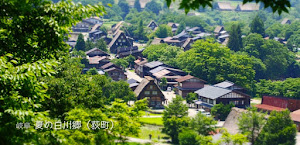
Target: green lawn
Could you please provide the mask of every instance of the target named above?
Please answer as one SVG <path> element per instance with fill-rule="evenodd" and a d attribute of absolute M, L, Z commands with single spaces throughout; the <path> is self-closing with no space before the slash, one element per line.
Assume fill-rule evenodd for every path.
<path fill-rule="evenodd" d="M 140 122 L 141 122 L 145 124 L 156 125 L 163 126 L 163 124 L 162 117 L 154 118 L 142 117 L 144 118 L 140 118 Z"/>
<path fill-rule="evenodd" d="M 162 116 L 164 114 L 161 114 L 149 113 L 149 111 L 146 115 L 146 112 L 142 112 L 142 116 L 149 116 L 147 115 L 151 116 Z M 129 71 L 130 71 L 130 70 L 129 69 Z"/>
<path fill-rule="evenodd" d="M 140 130 L 141 130 L 139 134 L 139 136 L 131 136 L 134 137 L 142 139 L 149 139 L 149 134 L 153 135 L 152 136 L 152 140 L 155 142 L 158 142 L 164 138 L 168 138 L 169 137 L 165 134 L 161 132 L 162 128 L 163 127 L 152 125 L 145 125 L 141 127 Z M 160 137 L 160 140 L 158 140 L 158 137 Z"/>
<path fill-rule="evenodd" d="M 111 28 L 112 25 L 118 23 L 117 21 L 104 21 L 103 26 L 110 28 Z"/>

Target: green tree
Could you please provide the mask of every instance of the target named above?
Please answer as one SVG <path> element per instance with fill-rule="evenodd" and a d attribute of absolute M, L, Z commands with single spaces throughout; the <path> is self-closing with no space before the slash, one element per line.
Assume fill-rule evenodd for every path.
<path fill-rule="evenodd" d="M 135 39 L 142 40 L 146 40 L 147 38 L 145 34 L 144 29 L 143 20 L 140 20 L 138 25 L 137 30 L 134 31 L 134 36 L 137 38 Z"/>
<path fill-rule="evenodd" d="M 134 8 L 139 12 L 141 11 L 141 7 L 140 2 L 139 0 L 135 0 L 134 4 Z"/>
<path fill-rule="evenodd" d="M 145 5 L 145 10 L 151 11 L 157 15 L 158 15 L 161 10 L 162 10 L 162 5 L 161 7 L 160 3 L 156 2 L 156 0 L 152 0 Z"/>
<path fill-rule="evenodd" d="M 56 72 L 55 68 L 59 66 L 55 58 L 59 58 L 69 50 L 64 41 L 68 39 L 69 29 L 75 24 L 84 18 L 92 16 L 94 14 L 102 15 L 104 11 L 103 6 L 90 6 L 86 7 L 80 4 L 75 4 L 68 1 L 61 1 L 55 4 L 49 1 L 41 0 L 28 1 L 4 0 L 0 2 L 2 13 L 0 19 L 1 23 L 0 38 L 0 43 L 1 47 L 0 54 L 0 93 L 0 126 L 0 144 L 58 144 L 52 133 L 56 133 L 55 131 L 51 132 L 46 130 L 40 131 L 35 130 L 33 125 L 38 121 L 52 120 L 43 105 L 50 97 L 47 93 L 47 83 L 41 80 L 42 77 L 54 75 Z M 26 131 L 22 129 L 17 130 L 15 124 L 29 122 L 31 126 Z M 61 11 L 63 9 L 66 11 Z"/>
<path fill-rule="evenodd" d="M 80 33 L 78 36 L 78 38 L 76 42 L 75 49 L 78 51 L 85 51 L 85 43 L 83 34 Z"/>
<path fill-rule="evenodd" d="M 208 136 L 210 133 L 215 132 L 216 128 L 217 121 L 216 121 L 211 117 L 209 117 L 199 112 L 195 117 L 191 119 L 190 127 L 194 130 L 199 134 L 203 135 Z"/>
<path fill-rule="evenodd" d="M 102 38 L 98 40 L 97 41 L 95 45 L 95 47 L 105 52 L 108 52 L 107 45 L 104 39 Z"/>
<path fill-rule="evenodd" d="M 147 47 L 146 48 L 143 52 L 143 54 L 146 58 L 147 56 L 148 61 L 154 61 L 158 60 L 163 62 L 171 66 L 175 67 L 177 66 L 176 57 L 180 55 L 184 51 L 180 48 L 175 46 L 171 46 L 166 44 L 161 44 L 157 45 L 151 45 Z"/>
<path fill-rule="evenodd" d="M 96 68 L 94 67 L 90 69 L 87 71 L 87 74 L 91 75 L 95 75 L 99 73 L 98 72 Z"/>
<path fill-rule="evenodd" d="M 155 36 L 157 36 L 159 38 L 165 38 L 169 36 L 172 36 L 172 32 L 171 27 L 164 24 L 161 25 L 160 24 L 155 32 L 154 31 Z"/>
<path fill-rule="evenodd" d="M 255 144 L 260 145 L 275 144 L 279 144 L 294 145 L 296 142 L 296 137 L 297 131 L 296 126 L 290 117 L 290 112 L 287 110 L 283 111 L 279 111 L 281 112 L 273 111 L 272 111 L 267 121 L 267 122 L 263 128 L 256 141 Z"/>
<path fill-rule="evenodd" d="M 133 62 L 136 60 L 134 56 L 130 55 L 126 57 L 125 58 L 128 63 L 129 63 L 129 67 L 132 68 L 133 68 L 135 63 Z"/>
<path fill-rule="evenodd" d="M 122 58 L 118 59 L 113 59 L 111 62 L 120 67 L 124 69 L 128 67 L 129 65 L 128 61 L 126 59 Z"/>
<path fill-rule="evenodd" d="M 239 145 L 243 145 L 248 142 L 247 137 L 245 135 L 237 133 L 237 134 L 232 135 L 229 133 L 228 132 L 226 129 L 223 129 L 222 131 L 221 129 L 222 135 L 221 139 L 218 140 L 216 144 L 228 144 Z"/>
<path fill-rule="evenodd" d="M 238 51 L 242 48 L 243 44 L 242 42 L 242 38 L 241 35 L 242 37 L 241 29 L 239 24 L 233 24 L 231 28 L 229 40 L 227 46 L 229 48 L 234 51 Z"/>
<path fill-rule="evenodd" d="M 192 104 L 194 100 L 198 99 L 197 98 L 197 94 L 195 93 L 191 93 L 193 92 L 189 93 L 188 93 L 185 99 L 186 99 L 186 101 L 189 105 L 189 107 L 191 103 Z"/>
<path fill-rule="evenodd" d="M 227 118 L 228 115 L 231 111 L 232 107 L 234 107 L 234 104 L 231 103 L 231 104 L 224 105 L 223 103 L 221 103 L 214 105 L 211 109 L 211 114 L 217 118 L 223 121 Z"/>
<path fill-rule="evenodd" d="M 247 111 L 242 113 L 239 119 L 238 125 L 239 127 L 240 132 L 247 135 L 247 137 L 252 144 L 254 144 L 259 134 L 259 133 L 265 124 L 266 122 L 266 114 L 257 111 L 257 108 L 248 108 Z"/>
<path fill-rule="evenodd" d="M 127 1 L 124 1 L 120 0 L 118 3 L 118 5 L 121 9 L 122 11 L 122 15 L 121 13 L 123 20 L 125 18 L 128 13 L 129 13 L 130 9 L 129 5 Z"/>
<path fill-rule="evenodd" d="M 190 130 L 184 129 L 183 131 L 179 133 L 178 140 L 179 138 L 179 144 L 182 145 L 197 145 L 199 144 L 197 139 L 198 137 L 197 131 L 196 133 L 194 130 Z"/>
<path fill-rule="evenodd" d="M 161 80 L 160 85 L 162 87 L 163 91 L 164 89 L 167 85 L 167 80 L 164 76 Z"/>
<path fill-rule="evenodd" d="M 176 96 L 169 105 L 165 107 L 165 109 L 163 113 L 163 122 L 164 126 L 163 131 L 165 133 L 171 137 L 173 143 L 179 143 L 178 136 L 181 131 L 183 127 L 187 127 L 188 125 L 189 119 L 187 118 L 188 112 L 188 108 L 184 103 L 183 105 L 183 100 L 181 96 Z"/>
<path fill-rule="evenodd" d="M 224 47 L 210 39 L 206 40 L 198 40 L 192 45 L 192 49 L 180 54 L 176 59 L 176 63 L 179 68 L 186 71 L 191 72 L 191 75 L 193 75 L 207 81 L 212 84 L 222 81 L 226 80 L 230 80 L 246 88 L 250 88 L 251 81 L 254 79 L 255 72 L 253 69 L 253 62 L 251 58 L 247 54 L 231 53 L 230 48 Z"/>
<path fill-rule="evenodd" d="M 288 39 L 287 43 L 287 47 L 290 48 L 288 49 L 294 52 L 298 52 L 298 48 L 300 48 L 300 34 L 295 34 L 291 35 L 292 36 Z"/>
<path fill-rule="evenodd" d="M 264 23 L 261 18 L 257 15 L 252 21 L 250 25 L 251 32 L 253 33 L 257 33 L 263 36 L 265 35 L 265 32 Z"/>
<path fill-rule="evenodd" d="M 184 29 L 185 31 L 186 26 L 185 22 L 181 21 L 183 22 L 180 22 L 179 26 L 176 31 L 176 34 L 178 34 L 182 32 Z"/>
<path fill-rule="evenodd" d="M 87 51 L 91 49 L 95 48 L 95 44 L 91 41 L 89 40 L 91 39 L 87 39 L 87 41 L 85 43 L 85 51 Z"/>

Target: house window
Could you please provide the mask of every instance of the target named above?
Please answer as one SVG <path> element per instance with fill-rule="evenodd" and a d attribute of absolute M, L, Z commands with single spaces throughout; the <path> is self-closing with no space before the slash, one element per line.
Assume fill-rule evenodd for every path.
<path fill-rule="evenodd" d="M 150 85 L 150 89 L 153 89 L 153 85 Z"/>
<path fill-rule="evenodd" d="M 211 99 L 209 99 L 209 104 L 213 104 L 213 100 Z"/>
<path fill-rule="evenodd" d="M 123 36 L 120 37 L 123 38 Z"/>
<path fill-rule="evenodd" d="M 155 101 L 151 101 L 151 105 L 155 105 Z"/>
<path fill-rule="evenodd" d="M 243 101 L 242 99 L 241 104 L 244 105 L 244 100 Z"/>
<path fill-rule="evenodd" d="M 118 45 L 118 43 L 115 44 Z"/>
<path fill-rule="evenodd" d="M 145 91 L 145 95 L 149 95 L 150 93 L 150 91 Z"/>
<path fill-rule="evenodd" d="M 121 42 L 120 38 L 119 40 L 118 38 L 118 42 Z"/>
<path fill-rule="evenodd" d="M 158 92 L 156 91 L 152 91 L 152 92 L 153 95 L 157 95 Z"/>
<path fill-rule="evenodd" d="M 123 42 L 125 42 L 125 39 L 123 39 Z"/>

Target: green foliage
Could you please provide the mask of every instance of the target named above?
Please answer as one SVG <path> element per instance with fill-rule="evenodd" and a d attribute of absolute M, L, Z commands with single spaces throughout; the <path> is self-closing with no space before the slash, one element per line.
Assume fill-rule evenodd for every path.
<path fill-rule="evenodd" d="M 299 47 L 300 49 L 300 32 L 299 34 L 295 34 L 291 35 L 292 36 L 288 39 L 287 43 L 287 47 L 290 48 L 288 49 L 294 52 L 297 52 L 298 50 Z"/>
<path fill-rule="evenodd" d="M 248 142 L 247 137 L 245 135 L 241 134 L 238 133 L 233 135 L 229 133 L 227 133 L 229 132 L 225 129 L 222 130 L 222 135 L 221 139 L 218 140 L 216 144 L 228 144 L 239 145 L 243 145 Z"/>
<path fill-rule="evenodd" d="M 225 105 L 222 103 L 221 103 L 214 105 L 211 109 L 211 114 L 217 118 L 223 121 L 225 120 L 230 112 L 232 107 L 234 107 L 234 104 L 229 104 Z"/>
<path fill-rule="evenodd" d="M 257 145 L 277 144 L 279 144 L 294 145 L 296 142 L 296 138 L 297 130 L 296 126 L 290 117 L 290 112 L 287 110 L 283 111 L 275 112 L 277 111 L 272 111 L 266 123 L 258 137 L 256 142 L 254 143 Z"/>
<path fill-rule="evenodd" d="M 122 15 L 123 20 L 125 18 L 128 13 L 129 13 L 130 9 L 129 5 L 127 1 L 122 1 L 122 0 L 118 2 L 118 6 L 121 8 L 122 12 L 121 17 Z"/>
<path fill-rule="evenodd" d="M 147 56 L 148 61 L 154 61 L 158 60 L 163 62 L 171 66 L 175 67 L 177 66 L 176 57 L 180 55 L 184 51 L 180 48 L 175 46 L 171 46 L 166 44 L 161 44 L 157 45 L 151 45 L 147 47 L 146 48 L 143 52 L 143 54 L 146 58 Z"/>
<path fill-rule="evenodd" d="M 160 84 L 162 88 L 166 87 L 167 85 L 167 80 L 164 76 L 161 80 Z"/>
<path fill-rule="evenodd" d="M 89 75 L 97 75 L 98 73 L 97 69 L 94 67 L 90 69 L 87 71 L 88 76 Z"/>
<path fill-rule="evenodd" d="M 229 48 L 234 51 L 239 51 L 242 47 L 243 46 L 241 29 L 239 24 L 233 24 L 231 28 L 229 40 L 227 46 Z"/>
<path fill-rule="evenodd" d="M 261 80 L 256 85 L 256 95 L 257 97 L 261 97 L 266 94 L 271 95 L 278 96 L 282 96 L 290 98 L 300 98 L 300 78 L 287 78 L 286 80 L 282 81 Z"/>
<path fill-rule="evenodd" d="M 211 117 L 209 117 L 199 112 L 195 117 L 191 119 L 190 127 L 194 130 L 199 134 L 207 136 L 211 133 L 215 132 L 216 128 L 217 121 L 216 121 Z"/>
<path fill-rule="evenodd" d="M 85 43 L 85 51 L 91 50 L 91 49 L 95 48 L 95 44 L 91 41 L 89 40 L 91 39 L 87 39 L 87 41 Z"/>
<path fill-rule="evenodd" d="M 156 0 L 152 0 L 145 5 L 145 10 L 150 11 L 151 11 L 157 15 L 158 15 L 161 10 L 162 10 L 162 5 L 161 7 L 160 3 L 156 2 Z"/>
<path fill-rule="evenodd" d="M 198 143 L 197 139 L 198 135 L 197 132 L 196 132 L 192 130 L 183 130 L 183 131 L 179 133 L 178 140 L 179 138 L 179 144 L 182 145 L 198 145 Z"/>
<path fill-rule="evenodd" d="M 143 20 L 140 20 L 137 28 L 134 32 L 134 38 L 138 40 L 147 40 L 146 33 L 144 31 Z"/>
<path fill-rule="evenodd" d="M 135 0 L 134 4 L 134 8 L 139 12 L 141 11 L 141 7 L 140 2 L 139 0 Z"/>
<path fill-rule="evenodd" d="M 265 32 L 264 23 L 261 18 L 257 15 L 253 20 L 250 25 L 251 32 L 253 33 L 257 33 L 262 35 L 263 37 L 265 34 Z"/>
<path fill-rule="evenodd" d="M 257 3 L 261 2 L 264 6 L 264 8 L 268 8 L 270 7 L 275 14 L 276 10 L 280 15 L 283 12 L 289 12 L 289 7 L 290 9 L 291 5 L 290 1 L 282 0 L 273 0 L 267 1 L 261 0 L 257 0 L 256 3 Z M 212 3 L 214 1 L 212 0 L 204 0 L 200 1 L 188 0 L 183 0 L 185 1 L 180 1 L 179 5 L 179 9 L 184 9 L 186 14 L 191 10 L 189 9 L 196 10 L 202 7 L 203 8 L 207 7 L 205 6 L 213 7 Z M 168 8 L 171 4 L 173 1 L 175 4 L 176 0 L 166 0 Z M 252 0 L 243 0 L 243 3 L 248 3 L 254 1 Z"/>
<path fill-rule="evenodd" d="M 182 102 L 183 100 L 181 96 L 176 96 L 170 104 L 169 102 L 169 105 L 165 107 L 165 109 L 163 113 L 163 122 L 164 126 L 163 131 L 165 133 L 171 137 L 173 143 L 179 143 L 178 136 L 181 131 L 183 127 L 187 127 L 188 126 L 189 118 L 187 118 L 188 112 L 188 107 Z"/>
<path fill-rule="evenodd" d="M 98 40 L 97 39 L 95 46 L 97 48 L 105 52 L 108 52 L 107 45 L 104 39 L 102 38 Z"/>
<path fill-rule="evenodd" d="M 180 54 L 176 59 L 177 65 L 181 69 L 191 73 L 193 75 L 200 78 L 205 80 L 212 84 L 222 81 L 226 80 L 230 80 L 246 88 L 250 88 L 251 82 L 254 78 L 255 71 L 253 69 L 253 61 L 249 56 L 245 54 L 231 53 L 230 48 L 224 47 L 210 39 L 205 41 L 201 40 L 196 41 L 192 46 L 192 49 Z"/>
<path fill-rule="evenodd" d="M 247 135 L 247 137 L 252 144 L 254 144 L 259 134 L 259 133 L 265 124 L 266 122 L 266 117 L 265 119 L 266 114 L 257 111 L 257 108 L 248 108 L 247 111 L 242 113 L 238 123 L 239 128 L 240 132 Z"/>
<path fill-rule="evenodd" d="M 121 59 L 113 59 L 111 62 L 120 67 L 124 69 L 128 67 L 129 64 L 127 60 L 125 59 L 119 58 Z"/>
<path fill-rule="evenodd" d="M 194 93 L 190 92 L 192 93 L 188 93 L 185 99 L 187 100 L 185 101 L 189 104 L 193 103 L 193 101 L 197 99 L 197 95 L 198 94 Z"/>
<path fill-rule="evenodd" d="M 153 33 L 156 37 L 161 38 L 165 38 L 169 36 L 172 36 L 172 30 L 170 26 L 163 24 L 162 24 L 158 26 L 157 30 Z"/>
<path fill-rule="evenodd" d="M 22 63 L 32 62 L 42 59 L 60 58 L 59 51 L 68 51 L 67 45 L 63 41 L 68 39 L 68 35 L 73 25 L 85 18 L 94 15 L 102 15 L 105 13 L 103 5 L 85 6 L 79 4 L 75 4 L 69 1 L 61 1 L 55 4 L 49 1 L 41 0 L 28 1 L 4 0 L 0 2 L 3 12 L 0 19 L 1 23 L 0 36 L 0 44 L 1 48 L 0 53 L 0 57 L 10 52 L 15 57 L 17 57 L 19 62 Z"/>
<path fill-rule="evenodd" d="M 83 34 L 80 33 L 78 36 L 78 38 L 76 42 L 75 49 L 78 51 L 85 51 L 85 43 Z"/>
<path fill-rule="evenodd" d="M 176 31 L 176 34 L 178 34 L 182 32 L 184 29 L 185 31 L 186 26 L 185 22 L 181 21 L 183 22 L 180 22 L 179 26 Z"/>
<path fill-rule="evenodd" d="M 273 40 L 265 40 L 258 34 L 250 34 L 250 35 L 243 38 L 244 44 L 244 48 L 241 50 L 246 52 L 250 55 L 255 57 L 261 60 L 265 66 L 266 68 L 265 74 L 260 72 L 258 74 L 260 77 L 257 78 L 266 78 L 275 79 L 283 76 L 283 74 L 287 73 L 287 68 L 295 61 L 294 56 L 288 49 L 278 42 Z"/>

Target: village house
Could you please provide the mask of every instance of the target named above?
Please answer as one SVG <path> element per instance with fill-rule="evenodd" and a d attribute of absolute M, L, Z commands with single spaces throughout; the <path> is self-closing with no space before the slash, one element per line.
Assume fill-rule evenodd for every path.
<path fill-rule="evenodd" d="M 167 25 L 171 27 L 173 35 L 174 34 L 175 34 L 179 25 L 180 24 L 169 22 Z"/>
<path fill-rule="evenodd" d="M 105 65 L 101 66 L 102 71 L 103 70 L 115 67 L 115 68 L 122 69 L 120 67 L 111 62 L 107 63 Z"/>
<path fill-rule="evenodd" d="M 151 43 L 151 45 L 155 45 L 163 43 L 165 43 L 163 38 L 154 38 Z"/>
<path fill-rule="evenodd" d="M 232 82 L 227 80 L 224 81 L 214 85 L 213 86 L 222 88 L 232 90 L 236 90 L 240 92 L 244 92 L 245 94 L 246 90 L 247 89 L 243 89 L 245 88 L 239 86 Z"/>
<path fill-rule="evenodd" d="M 188 93 L 191 93 L 204 87 L 204 84 L 207 82 L 203 80 L 196 77 L 189 75 L 185 75 L 187 76 L 184 76 L 180 78 L 176 79 L 177 84 L 173 86 L 175 87 L 175 93 L 183 97 L 186 97 Z"/>
<path fill-rule="evenodd" d="M 152 20 L 147 26 L 149 28 L 152 30 L 153 30 L 159 26 Z"/>
<path fill-rule="evenodd" d="M 72 27 L 73 32 L 88 32 L 92 30 L 92 29 L 95 25 L 99 27 L 101 27 L 103 25 L 103 21 L 98 17 L 90 17 L 92 18 L 84 19 L 80 22 L 76 24 L 76 25 Z"/>
<path fill-rule="evenodd" d="M 141 7 L 141 9 L 142 11 L 145 7 L 147 3 L 151 2 L 151 0 L 139 0 L 140 5 Z M 132 8 L 134 7 L 134 4 L 135 0 L 125 0 L 127 1 L 129 6 Z"/>
<path fill-rule="evenodd" d="M 186 30 L 188 33 L 195 34 L 193 35 L 199 34 L 203 32 L 205 32 L 204 28 L 200 27 L 196 27 L 188 28 L 188 26 Z"/>
<path fill-rule="evenodd" d="M 210 110 L 214 105 L 222 103 L 226 105 L 227 104 L 233 103 L 235 106 L 236 107 L 241 108 L 245 108 L 250 106 L 250 96 L 244 93 L 234 90 L 227 89 L 219 87 L 213 86 L 205 86 L 205 87 L 194 92 L 198 95 L 199 100 L 200 100 L 198 104 L 200 104 L 201 108 L 208 110 Z"/>
<path fill-rule="evenodd" d="M 93 48 L 93 49 L 86 51 L 85 54 L 90 57 L 99 56 L 104 56 L 109 57 L 110 55 L 106 52 L 104 52 L 104 51 L 97 48 Z"/>
<path fill-rule="evenodd" d="M 101 66 L 105 65 L 105 64 L 110 62 L 110 59 L 106 56 L 96 56 L 90 57 L 88 55 L 86 59 L 82 59 L 86 61 L 82 61 L 83 63 L 84 65 L 85 63 L 85 68 L 89 69 L 92 68 L 100 69 L 101 67 Z"/>
<path fill-rule="evenodd" d="M 193 44 L 194 40 L 191 38 L 190 38 L 186 39 L 186 40 L 182 46 L 183 50 L 186 51 L 191 49 L 191 44 Z"/>
<path fill-rule="evenodd" d="M 151 62 L 146 63 L 143 65 L 143 69 L 142 73 L 143 71 L 143 76 L 140 77 L 146 76 L 150 76 L 151 75 L 150 70 L 151 70 L 157 67 L 162 66 L 168 66 L 163 63 L 159 61 L 153 61 Z"/>
<path fill-rule="evenodd" d="M 216 37 L 216 38 L 221 35 L 221 32 L 224 31 L 225 31 L 224 26 L 216 26 L 215 30 L 214 28 L 214 33 Z"/>
<path fill-rule="evenodd" d="M 127 80 L 127 76 L 125 75 L 123 70 L 119 68 L 114 67 L 107 69 L 106 69 L 103 71 L 109 75 L 107 76 L 110 76 L 114 81 Z"/>
<path fill-rule="evenodd" d="M 142 53 L 144 50 L 144 48 L 140 49 L 139 50 L 137 46 L 132 46 L 134 47 L 122 47 L 118 49 L 116 56 L 116 58 L 122 58 L 126 57 L 130 55 L 134 56 L 135 58 L 142 57 L 143 57 Z"/>
<path fill-rule="evenodd" d="M 281 111 L 287 109 L 289 109 L 291 112 L 296 110 L 300 109 L 300 99 L 290 98 L 285 97 L 271 96 L 263 96 L 261 104 L 255 105 L 258 109 L 269 113 L 274 110 L 277 111 Z"/>
<path fill-rule="evenodd" d="M 284 18 L 281 23 L 282 25 L 287 24 L 291 24 L 291 20 L 287 19 L 289 18 Z"/>
<path fill-rule="evenodd" d="M 249 3 L 245 4 L 238 4 L 235 10 L 239 12 L 239 11 L 242 12 L 251 12 L 260 10 L 260 5 L 255 3 Z"/>
<path fill-rule="evenodd" d="M 230 2 L 218 2 L 214 5 L 214 9 L 222 11 L 233 11 L 234 9 L 234 7 L 232 7 Z"/>
<path fill-rule="evenodd" d="M 189 33 L 188 34 L 185 30 L 183 31 L 177 35 L 176 35 L 172 37 L 168 37 L 163 40 L 165 44 L 166 42 L 168 45 L 179 46 L 177 47 L 182 47 L 182 46 L 185 42 L 187 39 L 191 37 Z"/>
<path fill-rule="evenodd" d="M 112 53 L 116 53 L 118 52 L 118 48 L 127 47 L 133 47 L 133 42 L 132 38 L 127 37 L 123 31 L 118 31 L 118 33 L 117 33 L 109 44 L 108 47 L 110 48 L 110 52 Z"/>
<path fill-rule="evenodd" d="M 143 70 L 144 64 L 148 63 L 147 59 L 143 58 L 139 57 L 141 58 L 139 58 L 133 62 L 136 64 L 134 65 L 135 73 L 141 77 L 145 76 L 144 75 Z"/>
<path fill-rule="evenodd" d="M 133 92 L 139 84 L 139 82 L 137 80 L 133 79 L 129 79 L 128 81 L 127 79 L 127 84 L 128 82 L 129 86 L 132 90 Z"/>
<path fill-rule="evenodd" d="M 163 102 L 167 101 L 164 95 L 156 83 L 155 83 L 153 78 L 149 76 L 145 76 L 145 77 L 137 87 L 134 91 L 134 92 L 136 95 L 138 100 L 142 99 L 147 98 L 149 105 L 148 105 L 149 107 L 158 108 L 163 108 Z"/>

